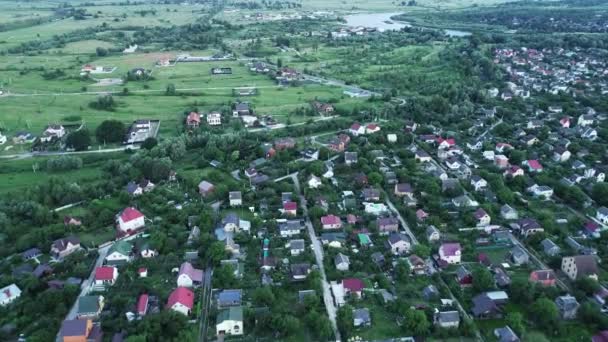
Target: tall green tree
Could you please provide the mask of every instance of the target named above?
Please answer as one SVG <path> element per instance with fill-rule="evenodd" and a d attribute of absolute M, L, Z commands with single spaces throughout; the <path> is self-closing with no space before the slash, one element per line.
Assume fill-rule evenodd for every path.
<path fill-rule="evenodd" d="M 123 141 L 125 137 L 126 132 L 126 128 L 123 122 L 116 120 L 105 120 L 97 127 L 95 132 L 96 138 L 99 143 L 119 143 Z"/>
<path fill-rule="evenodd" d="M 66 143 L 67 147 L 75 149 L 77 151 L 82 151 L 87 150 L 91 143 L 91 138 L 88 129 L 80 129 L 80 130 L 72 132 L 68 135 L 66 139 Z"/>

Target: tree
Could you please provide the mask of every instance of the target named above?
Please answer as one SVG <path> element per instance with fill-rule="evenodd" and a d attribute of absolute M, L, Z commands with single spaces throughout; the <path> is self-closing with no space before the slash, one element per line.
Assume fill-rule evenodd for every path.
<path fill-rule="evenodd" d="M 153 137 L 149 137 L 145 139 L 141 146 L 141 148 L 148 150 L 150 150 L 156 146 L 158 145 L 157 139 Z"/>
<path fill-rule="evenodd" d="M 105 120 L 97 127 L 95 132 L 96 138 L 99 143 L 119 143 L 123 141 L 126 133 L 126 128 L 123 122 L 116 120 Z"/>
<path fill-rule="evenodd" d="M 97 47 L 96 50 L 96 55 L 99 57 L 107 56 L 108 54 L 108 50 L 102 47 Z"/>
<path fill-rule="evenodd" d="M 353 330 L 353 308 L 349 305 L 345 305 L 340 307 L 337 313 L 337 325 L 341 335 L 345 341 Z"/>
<path fill-rule="evenodd" d="M 404 316 L 404 328 L 406 333 L 410 333 L 416 336 L 423 336 L 428 334 L 430 326 L 426 314 L 422 311 L 408 308 Z"/>
<path fill-rule="evenodd" d="M 523 317 L 521 313 L 517 312 L 509 312 L 506 316 L 505 320 L 506 320 L 507 325 L 513 329 L 520 337 L 524 334 L 525 330 L 525 326 L 523 322 Z"/>
<path fill-rule="evenodd" d="M 397 264 L 395 268 L 395 272 L 396 278 L 399 282 L 405 282 L 408 280 L 411 270 L 409 263 L 404 260 L 400 260 Z"/>
<path fill-rule="evenodd" d="M 412 252 L 420 257 L 424 259 L 428 258 L 430 255 L 430 248 L 426 245 L 422 244 L 419 244 L 415 245 Z"/>
<path fill-rule="evenodd" d="M 77 151 L 82 151 L 87 150 L 91 143 L 91 139 L 88 130 L 83 128 L 77 131 L 75 131 L 69 134 L 66 139 L 66 144 L 69 148 L 73 148 Z"/>
<path fill-rule="evenodd" d="M 550 331 L 552 330 L 559 318 L 559 313 L 557 308 L 553 301 L 543 297 L 536 300 L 532 305 L 531 311 L 535 321 L 542 327 Z"/>
<path fill-rule="evenodd" d="M 473 280 L 473 290 L 477 293 L 490 289 L 494 287 L 494 279 L 490 271 L 485 268 L 477 268 L 472 272 Z"/>
<path fill-rule="evenodd" d="M 603 206 L 608 206 L 608 183 L 600 182 L 598 182 L 593 186 L 591 195 L 594 200 L 599 204 Z"/>
<path fill-rule="evenodd" d="M 166 88 L 166 95 L 167 95 L 171 96 L 176 95 L 176 89 L 175 85 L 171 83 L 172 84 L 168 84 Z"/>

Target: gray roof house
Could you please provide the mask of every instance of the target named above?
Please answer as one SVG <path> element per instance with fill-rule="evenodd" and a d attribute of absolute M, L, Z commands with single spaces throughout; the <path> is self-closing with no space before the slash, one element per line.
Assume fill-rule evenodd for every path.
<path fill-rule="evenodd" d="M 559 311 L 561 318 L 567 320 L 576 318 L 578 309 L 580 305 L 574 296 L 569 295 L 565 295 L 556 298 L 555 303 Z"/>
<path fill-rule="evenodd" d="M 516 210 L 507 204 L 506 204 L 501 207 L 500 212 L 501 217 L 506 220 L 514 220 L 518 219 L 518 214 Z"/>
<path fill-rule="evenodd" d="M 505 326 L 505 327 L 494 329 L 494 334 L 497 338 L 499 342 L 519 342 L 520 340 L 517 336 L 509 326 Z"/>
<path fill-rule="evenodd" d="M 357 309 L 353 310 L 353 322 L 355 327 L 367 326 L 371 325 L 371 318 L 370 314 L 369 309 L 365 308 L 359 308 L 361 309 Z"/>
<path fill-rule="evenodd" d="M 515 246 L 511 251 L 511 258 L 514 264 L 519 265 L 527 264 L 529 261 L 529 255 L 519 246 Z"/>
<path fill-rule="evenodd" d="M 439 291 L 435 285 L 432 284 L 425 287 L 422 292 L 422 296 L 427 300 L 431 300 L 439 296 Z"/>
<path fill-rule="evenodd" d="M 334 260 L 336 268 L 337 269 L 341 271 L 348 271 L 349 269 L 350 262 L 349 257 L 341 253 L 339 253 L 335 256 Z"/>
<path fill-rule="evenodd" d="M 436 316 L 435 324 L 440 327 L 443 328 L 457 328 L 459 325 L 460 319 L 459 312 L 457 311 L 447 311 L 445 312 L 438 312 Z"/>
<path fill-rule="evenodd" d="M 544 253 L 550 256 L 555 256 L 560 255 L 561 251 L 560 247 L 556 245 L 553 241 L 547 238 L 543 240 L 542 239 L 541 244 Z"/>
<path fill-rule="evenodd" d="M 230 290 L 224 290 L 221 292 L 219 294 L 217 302 L 219 308 L 234 306 L 240 306 L 242 299 L 242 290 L 238 289 L 232 289 Z"/>
<path fill-rule="evenodd" d="M 297 239 L 295 240 L 291 240 L 289 243 L 290 253 L 293 257 L 294 256 L 301 254 L 305 249 L 305 241 L 302 239 Z"/>

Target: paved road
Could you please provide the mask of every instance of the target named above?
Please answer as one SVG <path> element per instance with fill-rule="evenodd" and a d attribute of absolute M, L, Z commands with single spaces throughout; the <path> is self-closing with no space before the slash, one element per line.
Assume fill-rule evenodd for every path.
<path fill-rule="evenodd" d="M 410 238 L 412 245 L 420 244 L 419 243 L 417 239 L 411 230 L 409 226 L 400 213 L 391 201 L 387 193 L 385 192 L 386 203 L 389 208 L 395 213 L 396 213 L 399 220 L 406 233 L 407 233 Z"/>
<path fill-rule="evenodd" d="M 313 251 L 315 255 L 316 262 L 321 275 L 321 282 L 325 307 L 333 329 L 336 341 L 340 341 L 341 339 L 336 320 L 337 312 L 326 275 L 323 260 L 323 246 L 317 237 L 311 221 L 309 217 L 306 200 L 302 194 L 297 172 L 282 178 L 284 179 L 291 178 L 294 184 L 295 189 L 300 199 L 300 203 L 306 220 L 305 221 L 310 238 L 313 245 Z"/>
<path fill-rule="evenodd" d="M 136 150 L 141 147 L 137 145 L 129 145 L 116 148 L 100 149 L 95 150 L 95 149 L 84 151 L 64 151 L 42 152 L 27 152 L 18 154 L 4 155 L 0 155 L 0 159 L 22 159 L 34 157 L 54 156 L 63 155 L 76 155 L 83 154 L 104 153 L 121 152 L 129 149 Z"/>
<path fill-rule="evenodd" d="M 198 341 L 203 342 L 207 341 L 207 333 L 209 324 L 208 320 L 210 304 L 211 304 L 211 296 L 212 284 L 211 284 L 213 272 L 213 268 L 209 267 L 205 270 L 204 275 L 203 286 L 201 294 L 201 305 L 200 322 L 199 331 L 200 333 Z"/>

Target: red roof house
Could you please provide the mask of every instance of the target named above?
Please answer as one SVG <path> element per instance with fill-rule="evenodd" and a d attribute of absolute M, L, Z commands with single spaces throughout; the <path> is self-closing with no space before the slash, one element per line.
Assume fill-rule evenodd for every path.
<path fill-rule="evenodd" d="M 321 217 L 321 221 L 323 229 L 338 229 L 342 227 L 342 223 L 340 218 L 338 216 L 332 215 L 328 215 Z"/>
<path fill-rule="evenodd" d="M 361 297 L 362 291 L 364 287 L 364 285 L 363 281 L 357 278 L 347 278 L 342 281 L 342 285 L 346 294 L 352 293 L 358 297 Z"/>
<path fill-rule="evenodd" d="M 526 160 L 528 161 L 524 161 L 524 165 L 526 165 L 527 166 L 529 171 L 532 172 L 540 172 L 544 169 L 538 160 Z"/>
<path fill-rule="evenodd" d="M 194 303 L 194 293 L 187 288 L 183 287 L 177 287 L 170 295 L 166 307 L 173 310 L 181 313 L 188 316 L 193 307 Z"/>
<path fill-rule="evenodd" d="M 149 296 L 146 294 L 141 294 L 138 300 L 137 307 L 137 311 L 138 315 L 143 316 L 147 313 Z"/>
<path fill-rule="evenodd" d="M 529 279 L 530 283 L 537 283 L 546 286 L 554 286 L 556 282 L 556 278 L 555 274 L 553 270 L 537 270 L 532 272 L 531 273 Z"/>
<path fill-rule="evenodd" d="M 118 228 L 121 233 L 126 234 L 133 232 L 145 226 L 145 218 L 143 214 L 139 211 L 133 207 L 126 207 L 117 217 L 117 224 Z"/>
<path fill-rule="evenodd" d="M 118 277 L 118 272 L 116 267 L 108 266 L 102 266 L 96 268 L 95 273 L 95 281 L 96 285 L 107 285 L 105 284 L 113 285 Z"/>
<path fill-rule="evenodd" d="M 297 215 L 297 203 L 292 201 L 288 201 L 283 204 L 283 209 L 285 214 L 289 215 L 293 215 L 293 216 Z"/>
<path fill-rule="evenodd" d="M 200 114 L 196 112 L 192 112 L 187 116 L 186 123 L 187 121 L 187 126 L 191 128 L 194 128 L 199 126 L 201 121 Z"/>

